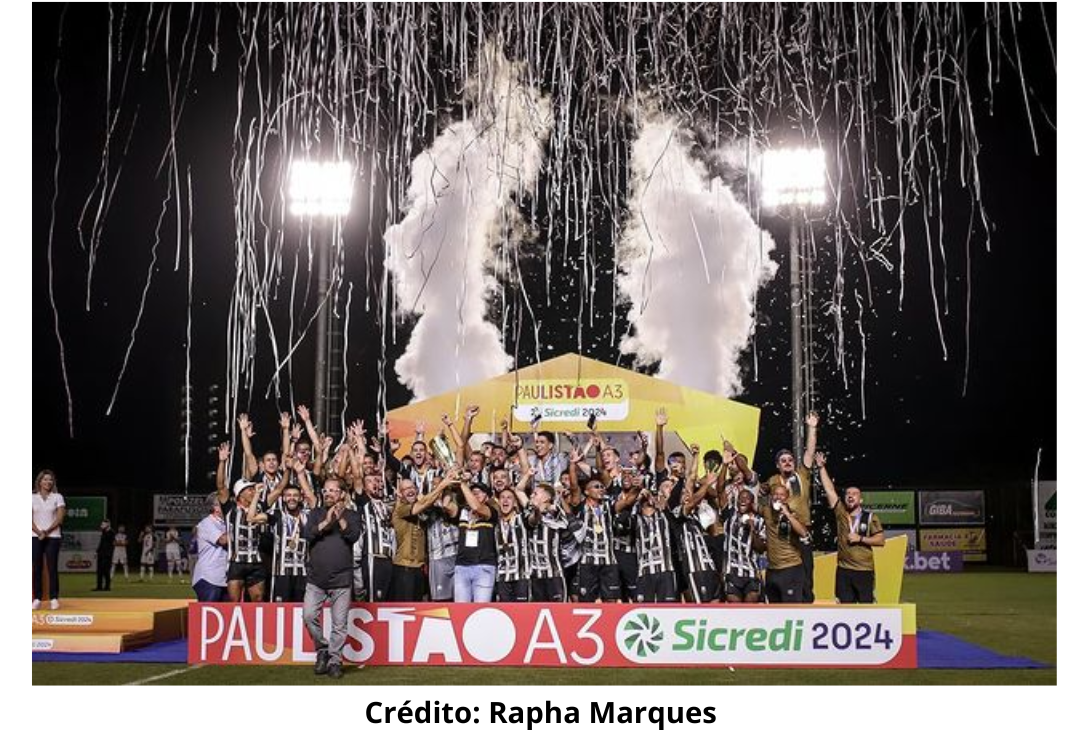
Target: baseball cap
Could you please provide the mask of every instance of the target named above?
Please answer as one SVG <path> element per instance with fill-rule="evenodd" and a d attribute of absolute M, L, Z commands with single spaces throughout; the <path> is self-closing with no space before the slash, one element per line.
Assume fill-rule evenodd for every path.
<path fill-rule="evenodd" d="M 239 479 L 234 483 L 232 491 L 235 498 L 236 498 L 247 488 L 252 487 L 256 487 L 258 483 L 243 479 Z"/>

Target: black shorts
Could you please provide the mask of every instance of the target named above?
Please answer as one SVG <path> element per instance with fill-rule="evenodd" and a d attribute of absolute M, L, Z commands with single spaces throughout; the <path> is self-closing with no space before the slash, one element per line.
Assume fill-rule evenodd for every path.
<path fill-rule="evenodd" d="M 676 602 L 678 598 L 675 575 L 672 571 L 663 571 L 665 572 L 651 573 L 638 578 L 638 590 L 636 596 L 636 601 L 642 603 Z"/>
<path fill-rule="evenodd" d="M 842 604 L 853 604 L 857 603 L 870 604 L 875 602 L 874 592 L 875 576 L 874 571 L 859 571 L 837 566 L 835 585 L 835 594 L 838 602 Z"/>
<path fill-rule="evenodd" d="M 531 600 L 538 602 L 564 602 L 566 599 L 566 587 L 564 578 L 562 576 L 553 578 L 530 578 L 531 592 Z"/>
<path fill-rule="evenodd" d="M 769 568 L 766 572 L 766 589 L 768 603 L 804 603 L 805 570 L 801 564 L 787 568 L 775 569 Z"/>
<path fill-rule="evenodd" d="M 229 566 L 227 576 L 228 582 L 242 581 L 247 588 L 259 584 L 263 584 L 267 578 L 267 573 L 264 567 L 261 563 L 249 563 L 231 562 Z"/>
<path fill-rule="evenodd" d="M 530 581 L 526 579 L 511 581 L 496 581 L 495 586 L 495 598 L 496 602 L 528 602 L 530 598 Z"/>
<path fill-rule="evenodd" d="M 687 587 L 693 603 L 706 603 L 718 600 L 721 594 L 721 587 L 716 573 L 712 571 L 698 571 L 687 574 Z"/>
<path fill-rule="evenodd" d="M 569 598 L 578 595 L 578 579 L 580 563 L 575 563 L 563 568 L 566 586 L 566 590 Z"/>
<path fill-rule="evenodd" d="M 273 575 L 271 579 L 271 588 L 270 593 L 272 602 L 280 602 L 299 603 L 304 601 L 307 579 L 306 574 L 300 575 Z"/>
<path fill-rule="evenodd" d="M 396 602 L 418 602 L 422 601 L 428 590 L 427 578 L 422 567 L 416 567 L 400 566 L 395 564 L 392 566 L 389 587 L 389 600 Z"/>
<path fill-rule="evenodd" d="M 593 603 L 599 598 L 603 601 L 614 601 L 619 599 L 621 594 L 619 571 L 617 564 L 605 565 L 581 564 L 578 571 L 578 583 L 577 594 L 579 602 Z"/>
<path fill-rule="evenodd" d="M 392 560 L 387 557 L 364 555 L 362 565 L 363 583 L 360 601 L 369 602 L 389 601 L 389 592 L 393 569 Z"/>
<path fill-rule="evenodd" d="M 617 551 L 616 555 L 618 567 L 622 599 L 631 602 L 637 601 L 638 592 L 638 561 L 635 553 Z"/>
<path fill-rule="evenodd" d="M 761 585 L 759 580 L 756 576 L 746 577 L 730 574 L 726 576 L 725 585 L 725 591 L 727 596 L 731 595 L 740 597 L 743 601 L 749 594 L 759 594 L 761 589 Z"/>

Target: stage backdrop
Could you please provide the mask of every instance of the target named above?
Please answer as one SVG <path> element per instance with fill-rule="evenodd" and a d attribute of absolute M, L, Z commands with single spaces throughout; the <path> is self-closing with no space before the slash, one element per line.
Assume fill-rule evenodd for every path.
<path fill-rule="evenodd" d="M 676 432 L 685 443 L 698 443 L 703 451 L 721 448 L 724 437 L 752 461 L 757 444 L 760 409 L 571 353 L 390 411 L 388 415 L 392 437 L 401 439 L 401 453 L 407 453 L 418 421 L 428 424 L 427 439 L 437 435 L 443 413 L 459 417 L 470 404 L 481 406 L 474 427 L 474 432 L 500 433 L 502 420 L 507 419 L 513 432 L 528 432 L 533 416 L 540 412 L 542 430 L 585 432 L 588 417 L 595 413 L 599 433 L 650 431 L 653 439 L 656 409 L 666 407 L 669 419 L 667 431 Z"/>

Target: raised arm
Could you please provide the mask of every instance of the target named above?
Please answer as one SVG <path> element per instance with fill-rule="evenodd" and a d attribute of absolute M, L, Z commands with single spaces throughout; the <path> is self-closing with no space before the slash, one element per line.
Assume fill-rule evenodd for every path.
<path fill-rule="evenodd" d="M 290 413 L 285 412 L 281 412 L 279 418 L 279 423 L 281 435 L 281 459 L 292 453 L 292 426 Z"/>
<path fill-rule="evenodd" d="M 266 504 L 270 506 L 276 503 L 282 493 L 289 483 L 291 474 L 293 470 L 294 461 L 293 457 L 289 456 L 285 458 L 280 478 L 274 487 L 265 497 Z M 257 502 L 256 498 L 253 502 Z"/>
<path fill-rule="evenodd" d="M 305 463 L 301 460 L 293 461 L 293 466 L 296 476 L 297 481 L 303 494 L 305 504 L 311 509 L 317 508 L 318 500 L 309 478 Z"/>
<path fill-rule="evenodd" d="M 664 428 L 668 423 L 668 419 L 665 407 L 660 407 L 656 413 L 655 450 L 654 470 L 659 473 L 665 470 L 666 464 L 666 459 L 664 439 Z"/>
<path fill-rule="evenodd" d="M 316 450 L 320 442 L 320 437 L 311 419 L 311 415 L 307 406 L 301 404 L 297 406 L 296 411 L 302 423 L 312 444 L 312 448 Z"/>
<path fill-rule="evenodd" d="M 411 512 L 414 515 L 418 515 L 431 507 L 438 501 L 443 498 L 447 489 L 456 482 L 452 472 L 444 476 L 442 480 L 426 495 L 417 499 L 417 501 L 412 505 Z"/>
<path fill-rule="evenodd" d="M 227 465 L 230 455 L 230 446 L 228 442 L 222 442 L 218 448 L 218 460 L 216 472 L 216 483 L 217 499 L 221 504 L 225 504 L 229 499 L 229 495 L 227 481 Z"/>
<path fill-rule="evenodd" d="M 816 412 L 811 412 L 805 417 L 806 429 L 806 438 L 805 451 L 803 457 L 803 465 L 808 469 L 812 469 L 814 464 L 814 458 L 817 446 L 817 430 L 820 418 Z"/>
<path fill-rule="evenodd" d="M 490 518 L 492 515 L 492 509 L 487 503 L 480 500 L 474 495 L 469 482 L 461 479 L 458 483 L 466 504 L 472 512 L 483 518 Z"/>
<path fill-rule="evenodd" d="M 462 429 L 460 434 L 461 444 L 461 458 L 463 464 L 468 463 L 469 451 L 469 444 L 472 431 L 472 425 L 480 410 L 479 405 L 469 405 L 467 408 L 463 418 Z"/>
<path fill-rule="evenodd" d="M 246 517 L 248 523 L 253 524 L 267 524 L 269 519 L 268 514 L 259 510 L 259 501 L 255 494 L 248 507 Z M 273 503 L 270 499 L 269 504 Z"/>
<path fill-rule="evenodd" d="M 314 462 L 314 472 L 319 475 L 324 474 L 324 467 L 328 460 L 333 440 L 331 436 L 319 435 L 319 441 L 313 444 Z"/>
<path fill-rule="evenodd" d="M 819 471 L 827 503 L 834 510 L 839 500 L 833 481 L 827 471 L 825 455 L 821 452 L 816 452 L 814 458 L 815 464 Z"/>
<path fill-rule="evenodd" d="M 238 417 L 239 434 L 243 449 L 243 476 L 248 479 L 255 475 L 259 471 L 257 460 L 252 447 L 252 438 L 254 434 L 252 424 L 247 413 L 241 413 Z"/>
<path fill-rule="evenodd" d="M 442 432 L 453 443 L 455 452 L 458 456 L 459 461 L 459 465 L 464 465 L 467 461 L 467 454 L 465 450 L 465 442 L 462 440 L 461 435 L 454 427 L 453 421 L 448 414 L 443 414 L 441 420 L 443 427 Z"/>

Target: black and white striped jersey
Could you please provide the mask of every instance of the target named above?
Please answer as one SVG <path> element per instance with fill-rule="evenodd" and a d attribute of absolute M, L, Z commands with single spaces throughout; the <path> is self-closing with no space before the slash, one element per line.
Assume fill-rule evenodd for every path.
<path fill-rule="evenodd" d="M 497 581 L 517 581 L 529 578 L 530 572 L 529 543 L 529 532 L 522 514 L 516 513 L 509 519 L 500 517 L 495 530 L 495 537 L 497 553 Z"/>
<path fill-rule="evenodd" d="M 261 526 L 249 523 L 246 516 L 246 509 L 233 500 L 228 500 L 222 507 L 227 528 L 228 542 L 228 561 L 233 562 L 251 564 L 260 563 L 259 540 L 261 533 Z"/>
<path fill-rule="evenodd" d="M 753 534 L 766 541 L 766 528 L 764 518 L 752 512 L 743 516 L 734 510 L 727 508 L 722 514 L 725 535 L 724 552 L 724 574 L 739 577 L 754 577 L 759 573 L 756 562 L 757 552 L 753 549 L 752 540 Z"/>
<path fill-rule="evenodd" d="M 563 568 L 560 553 L 561 534 L 567 529 L 567 518 L 561 510 L 554 508 L 544 513 L 539 512 L 532 505 L 526 508 L 525 518 L 529 531 L 529 551 L 530 577 L 535 578 L 555 578 L 563 575 Z"/>
<path fill-rule="evenodd" d="M 615 553 L 636 553 L 636 541 L 634 519 L 631 507 L 619 514 L 615 512 L 615 506 L 622 493 L 622 476 L 616 476 L 609 484 L 606 489 L 606 501 L 614 516 L 613 531 L 613 549 Z"/>
<path fill-rule="evenodd" d="M 272 573 L 276 576 L 295 576 L 307 574 L 308 547 L 303 532 L 307 519 L 307 514 L 300 510 L 297 515 L 291 515 L 285 508 L 268 513 L 273 536 L 273 550 Z"/>
<path fill-rule="evenodd" d="M 665 513 L 656 510 L 653 514 L 646 515 L 640 510 L 634 517 L 636 549 L 639 576 L 672 571 L 672 539 L 669 521 Z"/>
<path fill-rule="evenodd" d="M 677 526 L 677 534 L 679 538 L 679 552 L 685 572 L 690 573 L 705 571 L 715 571 L 715 565 L 708 549 L 704 530 L 695 510 L 686 516 L 681 505 L 672 510 Z"/>
<path fill-rule="evenodd" d="M 453 558 L 458 554 L 459 532 L 458 525 L 448 519 L 442 505 L 443 498 L 420 515 L 420 522 L 426 526 L 428 555 L 430 560 Z M 402 470 L 401 476 L 414 482 L 421 497 L 427 495 L 441 480 L 441 472 L 436 469 L 430 469 L 420 472 L 410 467 Z"/>
<path fill-rule="evenodd" d="M 575 513 L 575 518 L 572 524 L 576 538 L 582 547 L 581 563 L 591 565 L 613 565 L 617 563 L 613 540 L 613 507 L 607 500 L 596 506 L 591 506 L 588 502 L 584 502 Z"/>
<path fill-rule="evenodd" d="M 392 524 L 392 508 L 383 501 L 364 497 L 360 510 L 362 551 L 366 556 L 393 558 L 396 545 L 395 533 Z"/>

